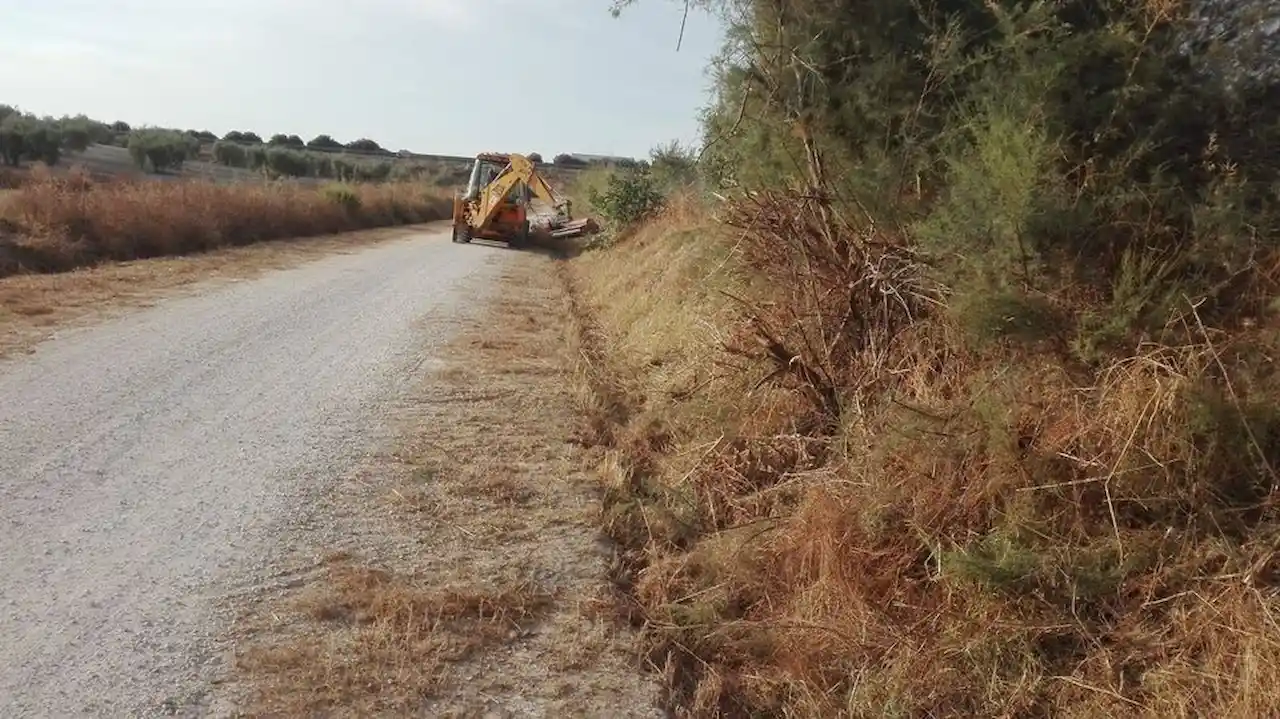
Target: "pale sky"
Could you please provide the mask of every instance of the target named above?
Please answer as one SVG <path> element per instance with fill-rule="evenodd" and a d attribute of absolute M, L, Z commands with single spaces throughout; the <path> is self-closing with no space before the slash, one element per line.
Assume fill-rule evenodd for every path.
<path fill-rule="evenodd" d="M 708 100 L 707 61 L 719 47 L 722 30 L 711 16 L 692 11 L 680 51 L 676 51 L 683 5 L 679 0 L 642 0 L 615 20 L 609 13 L 610 0 L 69 0 L 0 0 L 0 101 L 40 115 L 86 114 L 98 120 L 212 131 L 252 130 L 265 137 L 280 131 L 309 138 L 325 132 L 344 142 L 366 136 L 393 150 L 469 155 L 482 151 L 539 152 L 549 158 L 561 151 L 646 157 L 651 147 L 677 138 L 687 142 L 698 139 L 697 113 Z"/>

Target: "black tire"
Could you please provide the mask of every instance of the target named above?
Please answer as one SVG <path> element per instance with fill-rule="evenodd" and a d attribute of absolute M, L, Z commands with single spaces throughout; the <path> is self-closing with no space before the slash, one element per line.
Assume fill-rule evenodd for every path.
<path fill-rule="evenodd" d="M 530 224 L 526 219 L 522 224 L 513 239 L 508 243 L 511 248 L 518 249 L 523 249 L 529 245 Z"/>
<path fill-rule="evenodd" d="M 452 241 L 456 243 L 470 243 L 472 238 L 471 237 L 470 227 L 466 225 L 461 226 L 456 226 L 453 228 Z"/>

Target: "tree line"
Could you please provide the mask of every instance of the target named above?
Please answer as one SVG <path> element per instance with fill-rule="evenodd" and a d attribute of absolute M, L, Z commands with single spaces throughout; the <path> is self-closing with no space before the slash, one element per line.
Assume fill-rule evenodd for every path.
<path fill-rule="evenodd" d="M 208 130 L 145 127 L 135 128 L 125 121 L 103 122 L 81 115 L 57 118 L 24 112 L 14 106 L 0 104 L 0 161 L 11 166 L 37 161 L 56 165 L 66 151 L 81 152 L 94 144 L 126 148 L 137 166 L 145 171 L 159 173 L 179 171 L 186 162 L 198 159 L 207 151 L 207 159 L 228 167 L 259 171 L 280 177 L 309 177 L 380 182 L 389 179 L 419 179 L 440 169 L 427 164 L 397 161 L 404 153 L 387 150 L 378 141 L 365 137 L 342 143 L 329 134 L 319 134 L 307 141 L 297 134 L 277 133 L 265 139 L 254 131 L 232 130 L 220 136 Z M 591 164 L 566 152 L 553 157 L 552 165 L 567 168 L 582 168 Z M 541 153 L 528 153 L 535 162 L 544 162 Z"/>

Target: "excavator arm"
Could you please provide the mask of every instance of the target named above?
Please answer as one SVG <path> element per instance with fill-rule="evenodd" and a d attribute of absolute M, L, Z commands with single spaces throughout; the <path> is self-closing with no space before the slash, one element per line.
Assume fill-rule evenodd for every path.
<path fill-rule="evenodd" d="M 512 191 L 521 183 L 528 187 L 533 195 L 538 197 L 554 207 L 559 207 L 561 200 L 536 170 L 534 164 L 522 155 L 512 154 L 506 167 L 481 191 L 479 207 L 472 220 L 473 226 L 479 227 L 488 224 Z"/>
<path fill-rule="evenodd" d="M 539 173 L 534 163 L 524 156 L 516 154 L 480 153 L 476 158 L 466 191 L 454 198 L 454 242 L 470 242 L 473 237 L 504 240 L 511 244 L 524 244 L 529 238 L 531 231 L 546 233 L 552 237 L 567 238 L 598 231 L 599 227 L 592 219 L 571 221 L 568 205 Z M 556 217 L 537 222 L 538 228 L 533 230 L 527 210 L 532 197 L 538 197 L 556 211 Z"/>

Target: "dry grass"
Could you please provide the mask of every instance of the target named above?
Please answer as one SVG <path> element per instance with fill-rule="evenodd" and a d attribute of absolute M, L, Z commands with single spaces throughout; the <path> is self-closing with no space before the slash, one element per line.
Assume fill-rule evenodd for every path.
<path fill-rule="evenodd" d="M 1277 466 L 1280 462 L 1280 426 L 1274 373 L 1258 369 L 1280 341 L 1271 327 L 1224 332 L 1204 328 L 1189 308 L 1175 344 L 1152 346 L 1094 369 L 1082 368 L 1053 347 L 1005 345 L 982 352 L 970 349 L 950 316 L 909 300 L 887 309 L 878 303 L 910 288 L 922 299 L 931 291 L 891 240 L 841 250 L 802 212 L 771 214 L 758 206 L 738 230 L 711 222 L 688 205 L 681 205 L 615 247 L 577 259 L 573 278 L 582 311 L 583 439 L 596 445 L 608 494 L 602 520 L 609 534 L 628 548 L 616 567 L 619 609 L 645 627 L 655 661 L 665 668 L 672 703 L 688 716 L 1263 716 L 1272 713 L 1280 680 Z"/>
<path fill-rule="evenodd" d="M 437 191 L 404 184 L 334 186 L 318 189 L 287 183 L 268 185 L 220 185 L 202 182 L 157 182 L 153 181 L 96 183 L 83 174 L 56 178 L 45 174 L 9 194 L 0 214 L 0 277 L 20 273 L 58 272 L 100 263 L 186 254 L 283 238 L 315 236 L 360 229 L 437 220 L 449 216 L 449 200 Z"/>
<path fill-rule="evenodd" d="M 337 710 L 361 717 L 388 712 L 411 713 L 449 684 L 453 667 L 478 652 L 518 638 L 553 606 L 553 596 L 533 584 L 441 586 L 422 577 L 409 577 L 340 561 L 332 563 L 324 577 L 290 602 L 292 610 L 322 628 L 286 644 L 254 646 L 239 659 L 240 669 L 254 676 L 256 692 L 250 699 L 255 715 L 308 716 Z"/>
<path fill-rule="evenodd" d="M 226 248 L 198 254 L 107 264 L 69 272 L 48 274 L 23 274 L 0 278 L 0 356 L 30 349 L 56 328 L 98 318 L 110 311 L 142 305 L 209 280 L 250 277 L 262 272 L 333 253 L 357 249 L 373 243 L 405 236 L 410 231 L 402 228 L 387 228 L 310 238 L 305 241 L 279 240 L 243 247 Z"/>
<path fill-rule="evenodd" d="M 246 706 L 249 715 L 378 715 L 479 716 L 489 712 L 547 716 L 653 716 L 657 690 L 645 684 L 629 639 L 598 612 L 607 567 L 595 520 L 600 507 L 595 484 L 584 472 L 581 450 L 568 442 L 575 426 L 567 302 L 556 281 L 553 260 L 524 253 L 514 260 L 492 307 L 446 349 L 431 349 L 418 389 L 397 414 L 393 457 L 378 458 L 331 501 L 345 545 L 325 547 L 350 555 L 310 577 L 299 590 L 262 606 L 250 626 L 238 677 L 252 690 Z M 377 556 L 378 571 L 353 558 Z"/>

